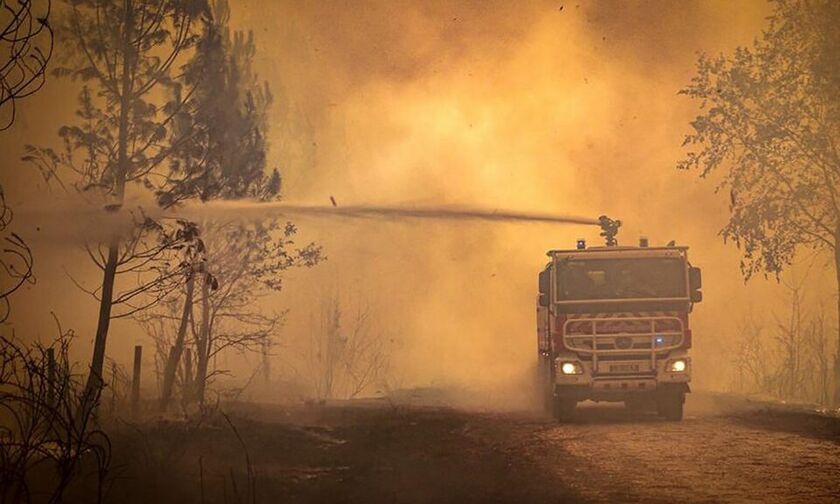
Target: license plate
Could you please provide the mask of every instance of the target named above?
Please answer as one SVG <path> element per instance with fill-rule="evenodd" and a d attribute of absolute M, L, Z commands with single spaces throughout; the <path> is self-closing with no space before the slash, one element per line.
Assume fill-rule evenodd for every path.
<path fill-rule="evenodd" d="M 612 373 L 636 373 L 640 371 L 640 364 L 611 364 L 609 367 L 609 371 Z"/>

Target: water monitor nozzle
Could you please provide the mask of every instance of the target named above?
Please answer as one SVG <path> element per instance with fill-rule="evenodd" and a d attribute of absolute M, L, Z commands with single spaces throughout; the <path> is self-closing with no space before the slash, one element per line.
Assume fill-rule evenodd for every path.
<path fill-rule="evenodd" d="M 622 223 L 620 220 L 610 218 L 604 215 L 599 217 L 598 222 L 602 230 L 600 236 L 604 237 L 606 242 L 606 246 L 610 247 L 619 245 L 616 236 Z"/>

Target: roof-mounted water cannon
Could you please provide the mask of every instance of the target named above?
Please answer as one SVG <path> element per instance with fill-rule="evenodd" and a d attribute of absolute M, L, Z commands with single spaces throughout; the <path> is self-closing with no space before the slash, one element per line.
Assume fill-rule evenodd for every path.
<path fill-rule="evenodd" d="M 616 236 L 622 223 L 620 220 L 610 218 L 604 215 L 599 217 L 598 221 L 602 231 L 599 235 L 605 238 L 606 246 L 610 247 L 617 246 L 618 242 Z"/>

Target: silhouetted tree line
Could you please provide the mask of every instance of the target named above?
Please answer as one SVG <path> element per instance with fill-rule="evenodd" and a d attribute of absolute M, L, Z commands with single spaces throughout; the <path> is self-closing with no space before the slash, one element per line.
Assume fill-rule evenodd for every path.
<path fill-rule="evenodd" d="M 279 320 L 261 316 L 252 305 L 261 288 L 280 289 L 279 274 L 288 267 L 314 265 L 320 258 L 320 249 L 312 244 L 294 250 L 295 226 L 270 219 L 261 224 L 194 222 L 170 218 L 151 218 L 141 209 L 123 209 L 127 190 L 133 185 L 153 193 L 160 208 L 171 209 L 191 200 L 247 198 L 267 200 L 280 197 L 281 181 L 278 169 L 267 173 L 266 113 L 272 101 L 268 86 L 258 80 L 250 65 L 256 49 L 253 34 L 229 33 L 227 2 L 196 0 L 80 0 L 67 3 L 68 13 L 55 25 L 66 47 L 61 48 L 66 63 L 52 72 L 80 83 L 76 121 L 58 129 L 63 149 L 27 146 L 25 160 L 35 164 L 52 184 L 79 193 L 108 211 L 131 214 L 133 222 L 114 233 L 106 243 L 91 243 L 87 253 L 103 273 L 101 287 L 89 292 L 101 304 L 87 387 L 87 404 L 92 408 L 103 385 L 103 367 L 111 319 L 130 316 L 138 318 L 158 306 L 180 306 L 173 311 L 174 336 L 162 370 L 162 407 L 168 405 L 187 344 L 195 350 L 195 398 L 202 401 L 210 356 L 226 346 L 252 349 L 252 342 L 264 349 Z M 251 328 L 237 335 L 228 328 L 221 339 L 213 339 L 225 318 Z M 194 329 L 194 337 L 187 340 L 187 328 Z M 200 318 L 193 314 L 197 302 Z M 118 281 L 129 276 L 134 282 Z"/>
<path fill-rule="evenodd" d="M 173 211 L 187 202 L 242 198 L 268 200 L 280 198 L 280 170 L 267 168 L 267 112 L 273 99 L 267 84 L 259 80 L 250 63 L 256 50 L 253 34 L 229 31 L 226 0 L 64 0 L 48 22 L 50 2 L 43 16 L 35 13 L 31 1 L 0 2 L 3 15 L 12 14 L 8 27 L 0 26 L 4 54 L 8 43 L 12 61 L 1 60 L 2 107 L 11 106 L 7 127 L 15 119 L 15 102 L 43 86 L 55 32 L 61 64 L 53 68 L 50 75 L 74 82 L 78 89 L 75 120 L 58 128 L 59 147 L 27 145 L 23 160 L 36 166 L 53 189 L 76 194 L 105 214 L 124 217 L 86 245 L 87 257 L 102 271 L 101 284 L 95 289 L 80 287 L 97 300 L 99 307 L 93 352 L 83 386 L 71 369 L 67 355 L 72 333 L 63 332 L 52 347 L 25 346 L 12 338 L 2 337 L 0 376 L 4 408 L 17 422 L 1 424 L 4 498 L 28 500 L 29 469 L 48 460 L 57 461 L 61 476 L 54 499 L 60 500 L 67 484 L 95 455 L 100 483 L 108 471 L 107 439 L 96 430 L 97 407 L 106 381 L 106 350 L 112 319 L 131 317 L 147 325 L 158 320 L 163 335 L 171 333 L 162 362 L 161 407 L 166 408 L 178 389 L 184 402 L 203 402 L 207 383 L 221 371 L 211 364 L 212 357 L 228 349 L 268 354 L 283 314 L 264 315 L 254 303 L 265 293 L 282 289 L 281 272 L 293 267 L 312 266 L 322 260 L 320 246 L 295 246 L 296 226 L 273 218 L 260 222 L 181 219 Z M 32 277 L 33 255 L 19 235 L 4 233 L 6 243 L 0 264 L 3 277 L 1 320 L 9 316 L 9 296 Z M 152 193 L 158 209 L 125 206 L 130 191 Z M 12 216 L 0 188 L 0 230 L 6 231 Z"/>
<path fill-rule="evenodd" d="M 697 65 L 697 74 L 682 93 L 698 101 L 703 112 L 691 123 L 693 130 L 684 141 L 690 152 L 677 166 L 682 169 L 699 169 L 703 178 L 721 171 L 719 190 L 729 192 L 730 220 L 720 233 L 725 240 L 734 242 L 743 253 L 741 269 L 746 279 L 756 274 L 779 276 L 802 249 L 813 249 L 826 259 L 826 269 L 834 269 L 840 293 L 840 123 L 840 61 L 837 50 L 840 45 L 840 3 L 830 0 L 777 0 L 769 25 L 751 47 L 740 47 L 730 56 L 701 56 Z M 840 406 L 840 353 L 833 355 L 834 380 L 833 403 Z M 839 322 L 836 334 L 836 348 L 840 348 L 840 326 Z M 838 294 L 835 308 L 840 319 L 840 298 Z"/>
<path fill-rule="evenodd" d="M 790 401 L 829 405 L 832 399 L 832 354 L 834 347 L 832 333 L 822 305 L 808 308 L 806 300 L 808 276 L 796 282 L 782 281 L 786 294 L 787 311 L 767 318 L 748 313 L 743 315 L 735 340 L 736 346 L 733 361 L 736 367 L 732 390 L 741 393 L 766 395 Z"/>

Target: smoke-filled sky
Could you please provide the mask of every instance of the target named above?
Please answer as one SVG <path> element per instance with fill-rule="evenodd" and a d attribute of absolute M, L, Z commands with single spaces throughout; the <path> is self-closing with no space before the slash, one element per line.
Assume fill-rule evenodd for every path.
<path fill-rule="evenodd" d="M 619 238 L 634 243 L 642 233 L 658 245 L 674 239 L 691 247 L 690 258 L 703 268 L 706 300 L 694 310 L 697 385 L 721 386 L 740 313 L 751 309 L 762 314 L 783 295 L 773 282 L 759 280 L 744 288 L 738 269 L 738 251 L 716 236 L 728 216 L 726 202 L 714 194 L 715 182 L 674 169 L 697 104 L 676 93 L 690 81 L 698 52 L 729 52 L 759 35 L 771 8 L 763 1 L 611 1 L 495 2 L 473 1 L 389 2 L 312 2 L 244 0 L 232 3 L 231 28 L 255 31 L 257 49 L 255 68 L 275 94 L 269 134 L 271 163 L 282 170 L 287 201 L 324 204 L 333 196 L 339 205 L 404 203 L 455 205 L 593 217 L 604 214 L 624 220 Z M 266 309 L 290 309 L 277 369 L 293 361 L 296 342 L 303 340 L 322 293 L 337 289 L 352 302 L 372 305 L 379 325 L 399 346 L 394 361 L 402 385 L 477 384 L 496 390 L 522 380 L 536 356 L 534 312 L 537 275 L 548 249 L 571 247 L 578 236 L 597 242 L 597 228 L 572 225 L 306 219 L 299 220 L 302 238 L 322 243 L 329 261 L 313 269 L 290 272 L 284 293 L 265 300 Z M 49 240 L 35 238 L 39 281 L 17 300 L 16 330 L 49 336 L 48 314 L 51 309 L 89 345 L 95 325 L 96 303 L 74 290 L 64 270 L 83 277 L 92 271 L 78 250 L 57 250 Z M 12 205 L 29 208 L 36 199 L 34 174 L 17 160 L 24 141 L 56 142 L 55 132 L 76 98 L 68 84 L 50 82 L 44 92 L 22 105 L 19 123 L 2 137 L 2 179 Z M 133 323 L 121 321 L 114 325 L 109 352 L 119 361 L 127 363 L 132 345 L 145 339 Z"/>

